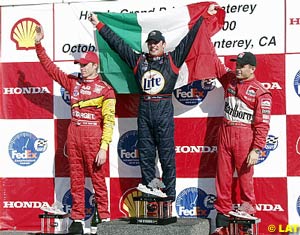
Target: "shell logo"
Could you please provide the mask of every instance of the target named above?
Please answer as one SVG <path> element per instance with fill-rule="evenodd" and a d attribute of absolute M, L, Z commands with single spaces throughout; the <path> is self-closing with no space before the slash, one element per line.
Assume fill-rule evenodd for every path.
<path fill-rule="evenodd" d="M 122 213 L 127 217 L 137 217 L 136 212 L 137 212 L 137 208 L 138 206 L 139 216 L 145 215 L 144 214 L 144 203 L 140 201 L 134 201 L 133 198 L 135 197 L 142 196 L 142 193 L 135 188 L 130 188 L 132 189 L 129 189 L 124 193 L 120 199 L 119 208 Z"/>
<path fill-rule="evenodd" d="M 23 18 L 16 22 L 12 28 L 11 33 L 11 40 L 16 43 L 16 49 L 19 50 L 26 50 L 33 49 L 35 48 L 35 44 L 34 40 L 35 38 L 35 29 L 37 25 L 40 25 L 40 23 L 34 19 L 30 18 Z"/>

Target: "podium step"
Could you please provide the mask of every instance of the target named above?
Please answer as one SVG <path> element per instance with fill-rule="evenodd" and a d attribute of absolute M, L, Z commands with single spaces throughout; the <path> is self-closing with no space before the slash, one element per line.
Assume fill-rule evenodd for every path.
<path fill-rule="evenodd" d="M 130 224 L 129 219 L 125 219 L 111 220 L 113 221 L 103 223 L 98 225 L 98 229 L 97 234 L 100 235 L 210 235 L 210 219 L 188 218 L 177 218 L 177 222 L 165 225 L 157 225 L 135 224 Z M 0 235 L 28 235 L 36 232 L 22 231 L 0 231 Z"/>
<path fill-rule="evenodd" d="M 178 218 L 176 223 L 173 223 L 165 225 L 159 225 L 137 224 L 130 224 L 128 219 L 124 219 L 112 220 L 112 221 L 100 224 L 98 226 L 97 234 L 106 235 L 134 235 L 132 234 L 141 235 L 210 235 L 210 219 L 188 218 Z"/>

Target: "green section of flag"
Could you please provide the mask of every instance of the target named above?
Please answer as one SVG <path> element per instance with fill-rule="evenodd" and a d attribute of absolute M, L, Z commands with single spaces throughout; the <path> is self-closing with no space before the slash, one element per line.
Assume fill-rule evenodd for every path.
<path fill-rule="evenodd" d="M 100 71 L 103 77 L 108 83 L 112 85 L 116 92 L 125 94 L 132 93 L 139 93 L 138 85 L 134 77 L 132 69 L 128 67 L 126 63 L 120 58 L 118 54 L 113 51 L 97 32 L 96 37 L 99 51 L 100 63 Z M 136 14 L 106 13 L 97 13 L 98 19 L 108 26 L 136 51 L 141 51 L 141 28 L 138 23 Z"/>

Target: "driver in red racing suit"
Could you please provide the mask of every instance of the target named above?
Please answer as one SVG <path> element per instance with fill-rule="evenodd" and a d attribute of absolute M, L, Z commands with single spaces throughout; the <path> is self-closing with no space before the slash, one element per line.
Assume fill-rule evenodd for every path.
<path fill-rule="evenodd" d="M 85 217 L 85 193 L 84 189 L 85 181 L 85 175 L 84 171 L 86 167 L 91 178 L 95 194 L 95 199 L 97 203 L 99 215 L 102 220 L 106 220 L 110 218 L 110 214 L 108 210 L 108 196 L 103 165 L 106 161 L 106 154 L 108 146 L 112 139 L 112 135 L 115 119 L 115 106 L 116 102 L 114 90 L 105 82 L 102 79 L 97 72 L 99 64 L 98 56 L 93 52 L 84 53 L 80 59 L 74 62 L 80 64 L 81 73 L 79 76 L 69 75 L 63 72 L 50 60 L 40 42 L 44 36 L 42 28 L 39 25 L 36 30 L 36 53 L 42 65 L 51 78 L 57 82 L 69 92 L 71 101 L 71 121 L 68 128 L 67 147 L 70 170 L 70 174 L 72 201 L 71 217 L 74 221 L 69 228 L 69 233 L 83 234 L 83 221 Z"/>
<path fill-rule="evenodd" d="M 271 114 L 272 97 L 271 92 L 264 88 L 261 83 L 257 80 L 254 72 L 256 68 L 256 57 L 250 52 L 243 52 L 238 55 L 236 59 L 231 59 L 231 61 L 236 61 L 236 72 L 230 71 L 226 73 L 224 65 L 218 60 L 217 67 L 219 72 L 218 79 L 221 83 L 224 89 L 224 97 L 225 101 L 224 116 L 219 132 L 218 145 L 218 153 L 216 183 L 217 200 L 215 202 L 215 207 L 217 211 L 216 224 L 217 229 L 214 235 L 221 234 L 228 234 L 229 216 L 232 211 L 232 191 L 233 175 L 236 168 L 240 190 L 241 205 L 249 205 L 246 211 L 237 211 L 245 216 L 250 216 L 255 213 L 256 202 L 253 183 L 253 177 L 254 171 L 253 166 L 257 163 L 259 155 L 265 146 L 268 133 Z"/>

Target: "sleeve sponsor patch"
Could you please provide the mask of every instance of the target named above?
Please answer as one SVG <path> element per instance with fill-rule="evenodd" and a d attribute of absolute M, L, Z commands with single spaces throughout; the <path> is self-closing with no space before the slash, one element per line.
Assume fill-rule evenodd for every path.
<path fill-rule="evenodd" d="M 264 108 L 271 108 L 271 99 L 267 98 L 263 98 L 262 100 L 261 98 L 261 107 Z"/>

